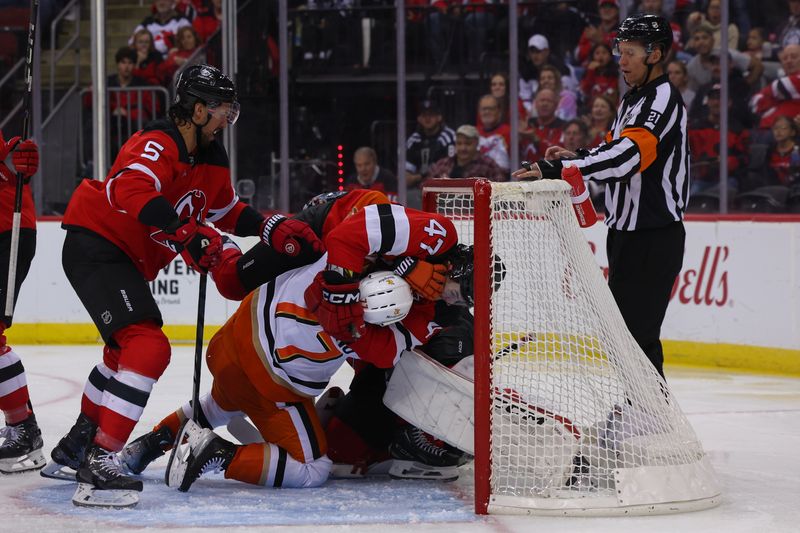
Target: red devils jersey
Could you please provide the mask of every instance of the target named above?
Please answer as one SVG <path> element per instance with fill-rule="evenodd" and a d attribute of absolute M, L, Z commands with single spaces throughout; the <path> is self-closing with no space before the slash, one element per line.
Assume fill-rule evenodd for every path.
<path fill-rule="evenodd" d="M 104 237 L 124 251 L 131 259 L 147 280 L 155 279 L 159 270 L 171 262 L 176 254 L 150 236 L 160 229 L 144 225 L 137 218 L 143 206 L 161 194 L 174 206 L 181 221 L 189 217 L 212 222 L 221 230 L 233 233 L 236 222 L 245 205 L 239 201 L 231 186 L 227 155 L 221 144 L 216 141 L 193 156 L 189 155 L 182 137 L 172 121 L 157 121 L 133 135 L 122 147 L 106 181 L 84 180 L 73 193 L 63 220 L 64 228 L 85 228 Z"/>
<path fill-rule="evenodd" d="M 15 177 L 10 169 L 2 162 L 0 162 L 0 182 L 0 233 L 11 231 L 16 191 L 15 181 Z M 36 229 L 35 208 L 31 190 L 29 185 L 23 185 L 21 220 L 20 228 Z"/>
<path fill-rule="evenodd" d="M 372 256 L 392 257 L 407 256 L 422 259 L 443 255 L 459 241 L 453 222 L 443 216 L 435 213 L 424 212 L 394 204 L 367 205 L 330 231 L 324 240 L 328 251 L 328 263 L 355 272 L 362 272 L 365 258 Z"/>

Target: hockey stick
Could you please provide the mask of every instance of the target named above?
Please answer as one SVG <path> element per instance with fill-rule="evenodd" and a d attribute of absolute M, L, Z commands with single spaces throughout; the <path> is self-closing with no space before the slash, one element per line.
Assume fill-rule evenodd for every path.
<path fill-rule="evenodd" d="M 18 171 L 15 192 L 15 199 L 12 223 L 12 230 L 9 254 L 9 264 L 6 288 L 5 315 L 9 321 L 13 315 L 15 296 L 16 276 L 21 220 L 22 200 L 24 181 L 22 173 Z M 26 93 L 23 106 L 24 114 L 21 140 L 27 139 L 29 134 L 31 118 L 32 82 L 32 70 L 35 38 L 39 6 L 39 0 L 30 0 L 30 16 L 25 69 Z"/>
<path fill-rule="evenodd" d="M 170 455 L 165 473 L 165 485 L 170 486 L 178 486 L 186 467 L 186 461 L 190 452 L 190 446 L 184 443 L 188 434 L 195 426 L 199 428 L 197 423 L 200 414 L 199 395 L 202 359 L 206 294 L 207 290 L 207 274 L 203 273 L 200 276 L 200 282 L 198 294 L 198 305 L 196 325 L 196 336 L 192 398 L 191 402 L 192 408 L 192 419 L 184 422 L 178 432 Z M 173 462 L 178 461 L 173 469 Z"/>

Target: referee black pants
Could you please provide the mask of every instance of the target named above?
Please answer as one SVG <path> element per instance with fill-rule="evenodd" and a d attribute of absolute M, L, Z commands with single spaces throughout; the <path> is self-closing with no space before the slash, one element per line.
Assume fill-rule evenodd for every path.
<path fill-rule="evenodd" d="M 663 354 L 660 338 L 661 328 L 675 280 L 681 269 L 684 254 L 685 232 L 683 222 L 676 222 L 662 228 L 621 231 L 609 228 L 607 240 L 607 253 L 609 265 L 609 286 L 628 328 L 636 341 L 663 378 Z"/>

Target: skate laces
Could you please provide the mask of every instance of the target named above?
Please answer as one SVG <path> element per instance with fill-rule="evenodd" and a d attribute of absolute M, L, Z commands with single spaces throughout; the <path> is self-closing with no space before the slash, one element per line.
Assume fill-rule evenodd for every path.
<path fill-rule="evenodd" d="M 103 450 L 95 459 L 100 463 L 99 468 L 101 472 L 107 473 L 117 477 L 123 476 L 122 465 L 118 455 L 114 452 L 107 451 Z"/>
<path fill-rule="evenodd" d="M 5 438 L 4 444 L 8 444 L 20 441 L 21 426 L 4 426 L 0 431 L 0 438 Z"/>
<path fill-rule="evenodd" d="M 426 452 L 440 457 L 445 454 L 446 450 L 440 446 L 435 441 L 431 441 L 428 435 L 418 428 L 415 428 L 411 431 L 413 443 Z"/>

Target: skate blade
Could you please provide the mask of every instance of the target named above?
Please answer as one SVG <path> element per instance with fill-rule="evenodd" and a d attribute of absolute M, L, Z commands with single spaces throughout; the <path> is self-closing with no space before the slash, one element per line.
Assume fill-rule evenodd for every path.
<path fill-rule="evenodd" d="M 72 482 L 76 482 L 76 470 L 68 466 L 52 461 L 51 461 L 39 472 L 42 477 L 64 481 Z"/>
<path fill-rule="evenodd" d="M 72 501 L 75 506 L 85 507 L 122 509 L 135 507 L 139 502 L 139 495 L 138 491 L 128 490 L 102 490 L 96 489 L 93 485 L 86 483 L 78 483 L 78 486 L 73 496 Z"/>
<path fill-rule="evenodd" d="M 368 477 L 388 476 L 393 460 L 387 460 L 372 464 L 366 467 L 359 465 L 340 463 L 334 463 L 331 468 L 330 477 L 333 479 L 358 479 Z"/>
<path fill-rule="evenodd" d="M 38 470 L 44 468 L 46 461 L 40 448 L 28 454 L 18 458 L 0 460 L 0 473 L 6 475 L 23 473 Z"/>
<path fill-rule="evenodd" d="M 425 480 L 449 482 L 457 480 L 459 476 L 458 467 L 454 466 L 448 467 L 437 467 L 423 464 L 411 461 L 394 460 L 388 472 L 390 477 L 394 479 L 406 479 Z"/>
<path fill-rule="evenodd" d="M 209 430 L 204 429 L 192 420 L 187 420 L 177 435 L 168 463 L 165 475 L 165 484 L 170 487 L 177 488 L 182 492 L 187 492 L 190 485 L 184 486 L 185 473 L 193 450 L 202 445 L 205 439 L 213 438 L 213 433 Z"/>

